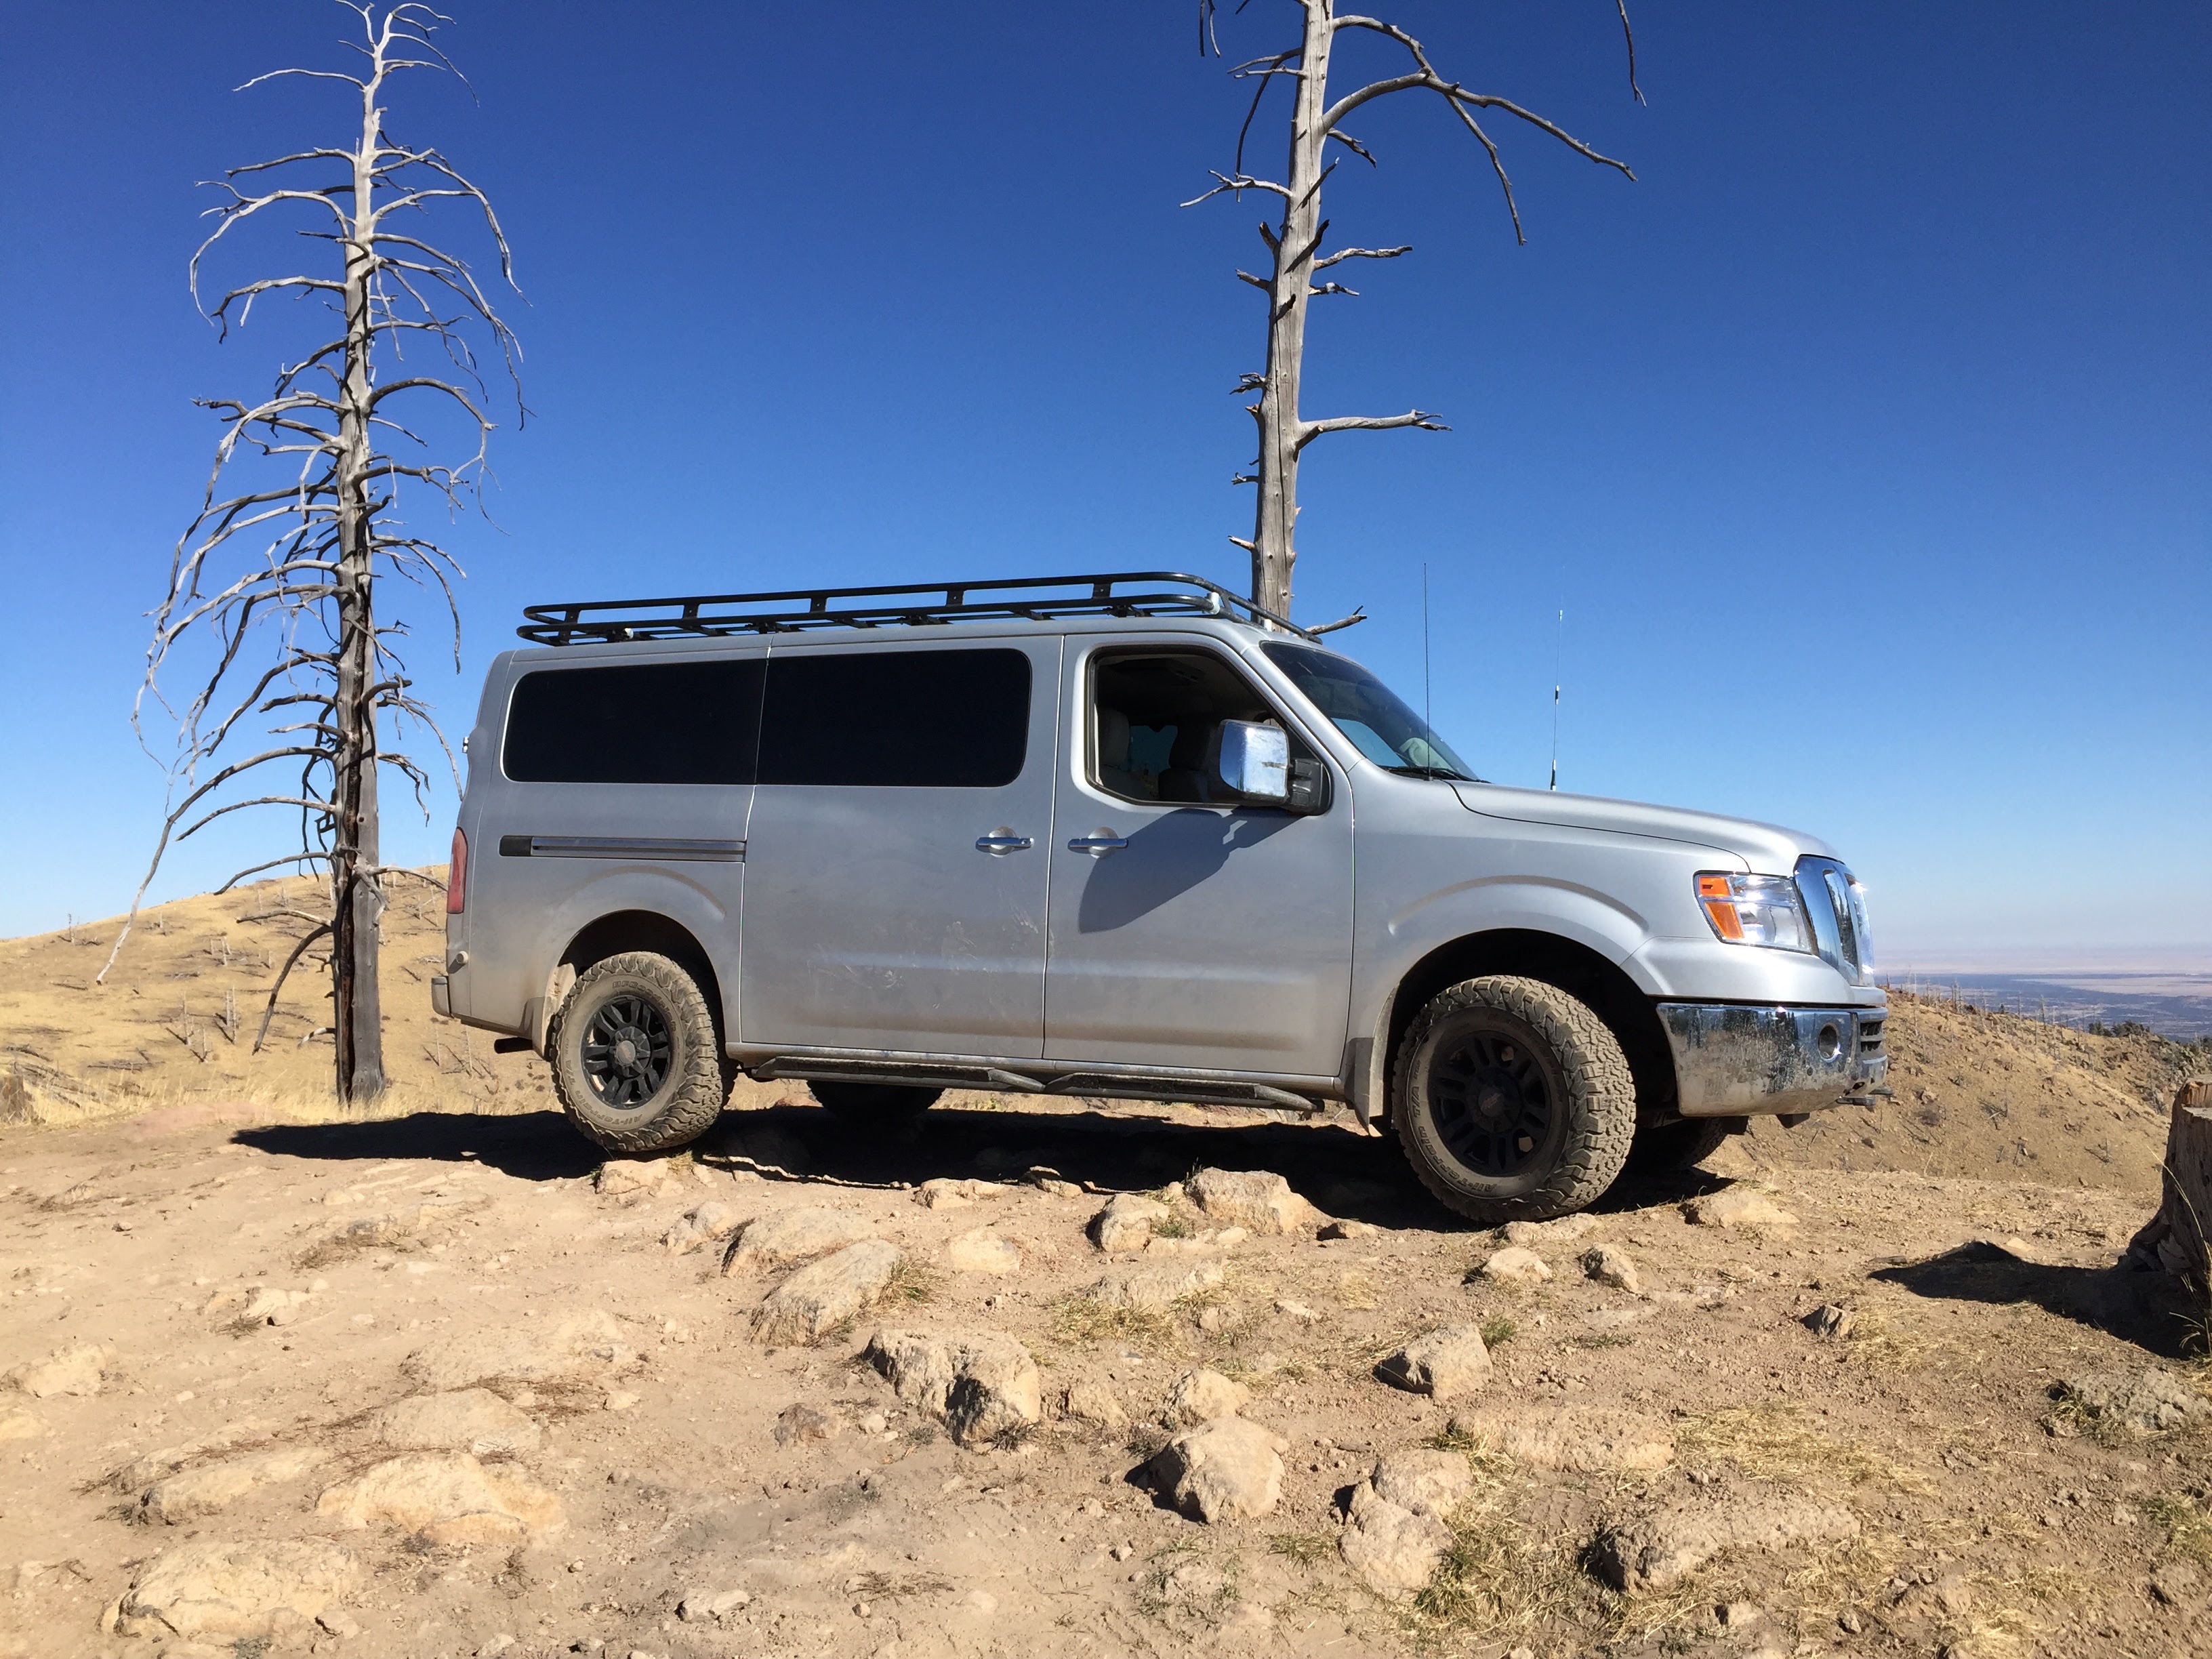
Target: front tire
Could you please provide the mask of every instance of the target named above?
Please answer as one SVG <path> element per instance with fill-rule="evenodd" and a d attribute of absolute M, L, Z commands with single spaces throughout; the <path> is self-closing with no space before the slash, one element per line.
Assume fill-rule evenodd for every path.
<path fill-rule="evenodd" d="M 1554 986 L 1524 977 L 1499 975 L 1468 980 L 1439 994 L 1419 1012 L 1400 1046 L 1393 1091 L 1393 1117 L 1401 1146 L 1419 1179 L 1438 1200 L 1463 1217 L 1485 1224 L 1559 1216 L 1587 1206 L 1613 1184 L 1627 1158 L 1636 1125 L 1636 1092 L 1629 1064 L 1614 1034 L 1589 1006 Z"/>
<path fill-rule="evenodd" d="M 696 981 L 676 962 L 653 952 L 629 952 L 609 957 L 585 970 L 553 1020 L 548 1040 L 556 1095 L 571 1121 L 585 1136 L 608 1151 L 628 1155 L 669 1151 L 696 1139 L 717 1121 L 726 1097 L 726 1075 L 712 1012 Z"/>

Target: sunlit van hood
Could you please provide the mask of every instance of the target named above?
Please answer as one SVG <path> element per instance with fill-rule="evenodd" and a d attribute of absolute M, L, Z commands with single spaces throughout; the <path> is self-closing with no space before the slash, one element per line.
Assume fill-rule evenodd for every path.
<path fill-rule="evenodd" d="M 1489 817 L 1668 840 L 1712 848 L 1741 860 L 1749 871 L 1781 874 L 1792 872 L 1801 854 L 1834 857 L 1832 849 L 1818 839 L 1782 827 L 1695 811 L 1636 802 L 1476 783 L 1450 785 L 1468 810 Z"/>

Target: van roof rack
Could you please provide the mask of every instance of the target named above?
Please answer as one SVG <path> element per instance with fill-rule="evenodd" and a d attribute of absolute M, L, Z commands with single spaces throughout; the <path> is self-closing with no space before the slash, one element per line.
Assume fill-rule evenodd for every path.
<path fill-rule="evenodd" d="M 1134 572 L 1044 578 L 886 586 L 537 605 L 525 607 L 520 637 L 544 646 L 795 632 L 812 629 L 926 625 L 970 621 L 1043 620 L 1091 617 L 1149 617 L 1178 616 L 1214 616 L 1311 637 L 1308 631 L 1210 580 L 1172 572 Z"/>

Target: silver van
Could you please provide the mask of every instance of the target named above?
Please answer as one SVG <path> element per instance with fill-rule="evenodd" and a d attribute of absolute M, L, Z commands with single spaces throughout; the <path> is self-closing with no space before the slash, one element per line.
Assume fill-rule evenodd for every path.
<path fill-rule="evenodd" d="M 1183 574 L 1133 574 L 538 605 L 487 675 L 453 848 L 446 971 L 431 987 L 437 1011 L 544 1055 L 575 1126 L 607 1150 L 638 1153 L 682 1146 L 714 1124 L 734 1075 L 805 1080 L 826 1109 L 866 1125 L 921 1112 L 948 1088 L 1229 1104 L 1389 1121 L 1419 1179 L 1449 1207 L 1483 1223 L 1562 1214 L 1595 1200 L 1627 1165 L 1686 1166 L 1758 1114 L 1797 1115 L 1883 1094 L 1885 993 L 1875 984 L 1862 889 L 1828 846 L 1794 831 L 1708 814 L 1489 784 L 1366 668 L 1216 585 Z"/>

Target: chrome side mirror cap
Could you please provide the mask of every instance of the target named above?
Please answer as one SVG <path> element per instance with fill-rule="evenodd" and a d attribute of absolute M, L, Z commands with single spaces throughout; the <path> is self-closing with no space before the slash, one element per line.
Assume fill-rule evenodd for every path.
<path fill-rule="evenodd" d="M 1282 728 L 1269 723 L 1229 720 L 1221 723 L 1218 771 L 1227 790 L 1245 801 L 1286 804 L 1290 792 L 1290 756 L 1288 735 Z"/>

